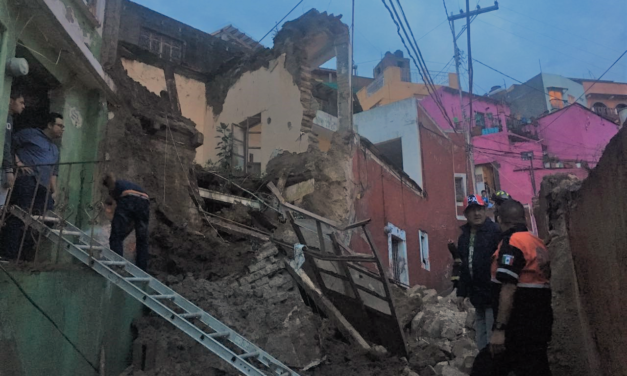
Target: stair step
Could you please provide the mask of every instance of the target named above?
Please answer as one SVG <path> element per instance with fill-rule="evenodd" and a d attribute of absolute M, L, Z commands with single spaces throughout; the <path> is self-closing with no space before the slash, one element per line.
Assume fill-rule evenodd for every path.
<path fill-rule="evenodd" d="M 88 249 L 95 250 L 102 250 L 106 248 L 107 247 L 96 245 L 89 245 L 79 244 L 81 245 L 76 245 L 77 248 L 85 250 L 90 250 Z"/>
<path fill-rule="evenodd" d="M 151 295 L 152 298 L 159 300 L 174 300 L 176 296 L 177 295 L 172 294 L 170 295 Z"/>
<path fill-rule="evenodd" d="M 49 217 L 43 216 L 45 217 L 39 216 L 32 216 L 32 218 L 38 221 L 49 222 L 57 222 L 57 223 L 61 221 L 61 219 L 56 217 Z"/>
<path fill-rule="evenodd" d="M 62 235 L 73 236 L 79 236 L 83 234 L 79 231 L 64 231 L 63 230 Z M 61 232 L 61 230 L 57 229 L 53 229 L 50 231 L 56 234 L 60 234 Z"/>
<path fill-rule="evenodd" d="M 230 337 L 231 332 L 217 332 L 209 335 L 209 337 L 216 338 L 226 338 Z"/>
<path fill-rule="evenodd" d="M 104 265 L 111 266 L 123 266 L 127 265 L 127 261 L 112 261 L 108 260 L 106 261 L 102 261 L 100 262 Z"/>
<path fill-rule="evenodd" d="M 254 351 L 252 352 L 240 355 L 240 358 L 243 359 L 247 359 L 253 357 L 259 356 L 259 352 L 258 351 Z"/>
<path fill-rule="evenodd" d="M 198 318 L 202 317 L 202 313 L 183 313 L 185 314 L 181 314 L 180 316 L 186 319 L 193 318 Z"/>
<path fill-rule="evenodd" d="M 149 278 L 133 277 L 129 277 L 131 278 L 127 278 L 125 279 L 129 282 L 150 282 L 151 279 Z"/>

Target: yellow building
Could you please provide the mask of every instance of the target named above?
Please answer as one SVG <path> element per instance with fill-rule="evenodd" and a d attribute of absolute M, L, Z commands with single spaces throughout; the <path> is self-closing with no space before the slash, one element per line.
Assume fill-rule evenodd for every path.
<path fill-rule="evenodd" d="M 374 81 L 369 85 L 361 89 L 357 94 L 360 104 L 364 111 L 368 110 L 375 107 L 385 105 L 413 97 L 421 99 L 429 95 L 427 88 L 424 84 L 411 82 L 410 69 L 410 63 L 409 59 L 403 57 L 402 51 L 397 51 L 394 53 L 387 52 L 385 56 L 373 71 Z M 449 87 L 457 89 L 457 76 L 453 73 L 449 73 Z M 436 88 L 441 87 L 436 84 Z"/>

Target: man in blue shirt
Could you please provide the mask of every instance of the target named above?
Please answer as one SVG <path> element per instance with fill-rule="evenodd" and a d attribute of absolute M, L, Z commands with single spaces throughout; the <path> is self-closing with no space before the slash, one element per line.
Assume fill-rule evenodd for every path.
<path fill-rule="evenodd" d="M 113 174 L 109 173 L 104 176 L 102 183 L 109 191 L 109 201 L 113 199 L 117 203 L 112 221 L 110 240 L 110 249 L 123 257 L 123 244 L 124 240 L 130 233 L 134 223 L 136 242 L 136 265 L 145 272 L 147 268 L 149 253 L 148 248 L 148 229 L 150 213 L 150 207 L 149 197 L 146 193 L 143 188 L 131 182 L 124 180 L 116 180 Z"/>
<path fill-rule="evenodd" d="M 23 95 L 16 90 L 12 90 L 10 94 L 9 112 L 7 119 L 4 144 L 2 164 L 2 171 L 0 174 L 0 180 L 2 184 L 0 188 L 0 206 L 4 205 L 7 197 L 8 191 L 14 183 L 15 179 L 15 175 L 13 169 L 15 161 L 13 156 L 12 147 L 13 117 L 22 113 L 25 108 L 25 101 Z"/>
<path fill-rule="evenodd" d="M 18 166 L 17 175 L 9 204 L 17 206 L 27 211 L 32 208 L 32 214 L 41 215 L 53 208 L 57 185 L 56 184 L 58 172 L 59 150 L 54 141 L 62 137 L 64 131 L 63 116 L 57 113 L 50 113 L 45 124 L 42 128 L 28 128 L 16 133 L 13 137 L 12 144 Z M 6 219 L 2 244 L 2 256 L 11 259 L 17 258 L 23 233 L 24 223 L 17 218 L 11 216 Z M 24 239 L 24 249 L 27 250 L 32 247 L 32 238 L 27 235 Z"/>

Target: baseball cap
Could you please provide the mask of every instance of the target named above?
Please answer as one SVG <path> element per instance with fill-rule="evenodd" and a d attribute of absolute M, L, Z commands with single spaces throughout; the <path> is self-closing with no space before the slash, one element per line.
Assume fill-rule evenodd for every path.
<path fill-rule="evenodd" d="M 481 197 L 482 196 L 474 195 L 468 195 L 468 196 L 464 198 L 464 211 L 465 211 L 470 207 L 474 206 L 478 206 L 485 207 L 485 203 Z"/>

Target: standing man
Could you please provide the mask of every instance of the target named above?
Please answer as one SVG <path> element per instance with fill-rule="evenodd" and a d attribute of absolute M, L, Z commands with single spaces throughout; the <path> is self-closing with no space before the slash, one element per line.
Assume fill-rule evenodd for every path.
<path fill-rule="evenodd" d="M 17 166 L 22 168 L 18 172 L 11 197 L 10 204 L 15 205 L 27 211 L 33 208 L 32 214 L 40 215 L 53 208 L 57 185 L 59 150 L 54 141 L 62 137 L 64 131 L 63 116 L 57 113 L 48 114 L 47 122 L 40 128 L 30 128 L 24 129 L 13 136 L 12 145 L 16 155 Z M 5 222 L 2 251 L 4 257 L 15 259 L 18 255 L 22 237 L 24 224 L 20 219 L 10 216 Z M 32 246 L 32 240 L 30 236 L 26 236 L 24 242 L 26 250 Z"/>
<path fill-rule="evenodd" d="M 493 286 L 493 304 L 496 320 L 489 346 L 481 351 L 475 361 L 471 375 L 482 376 L 488 375 L 507 376 L 512 371 L 518 376 L 551 376 L 547 352 L 548 344 L 551 338 L 553 316 L 551 302 L 549 253 L 543 242 L 529 231 L 526 226 L 525 211 L 522 204 L 513 200 L 506 200 L 500 206 L 501 224 L 504 237 L 499 249 L 494 255 L 491 271 Z"/>
<path fill-rule="evenodd" d="M 492 198 L 495 205 L 494 213 L 495 221 L 500 224 L 500 220 L 499 209 L 502 204 L 503 203 L 508 200 L 510 200 L 513 198 L 506 192 L 501 190 L 493 194 Z"/>
<path fill-rule="evenodd" d="M 117 203 L 112 221 L 110 240 L 110 249 L 123 257 L 123 243 L 125 238 L 129 235 L 134 222 L 136 241 L 136 265 L 141 269 L 147 271 L 148 259 L 149 255 L 148 248 L 148 230 L 150 211 L 150 206 L 149 197 L 141 187 L 131 182 L 123 180 L 116 180 L 112 173 L 107 173 L 102 180 L 103 184 L 108 190 L 110 198 Z"/>
<path fill-rule="evenodd" d="M 14 116 L 21 114 L 25 108 L 25 101 L 23 95 L 15 89 L 11 91 L 10 96 L 9 110 L 7 119 L 4 144 L 2 164 L 2 171 L 0 174 L 0 180 L 1 184 L 0 189 L 0 207 L 5 205 L 9 189 L 11 188 L 15 181 L 15 176 L 13 168 L 15 161 L 13 156 L 12 145 L 13 120 Z"/>
<path fill-rule="evenodd" d="M 458 250 L 462 261 L 457 292 L 459 309 L 463 311 L 465 301 L 467 297 L 476 310 L 475 330 L 476 334 L 476 342 L 479 349 L 483 349 L 487 345 L 493 323 L 493 316 L 491 294 L 490 269 L 491 258 L 496 250 L 501 239 L 501 233 L 499 227 L 487 215 L 485 205 L 480 196 L 470 195 L 465 198 L 465 207 L 464 214 L 467 219 L 467 223 L 461 227 L 462 231 L 458 241 Z"/>

